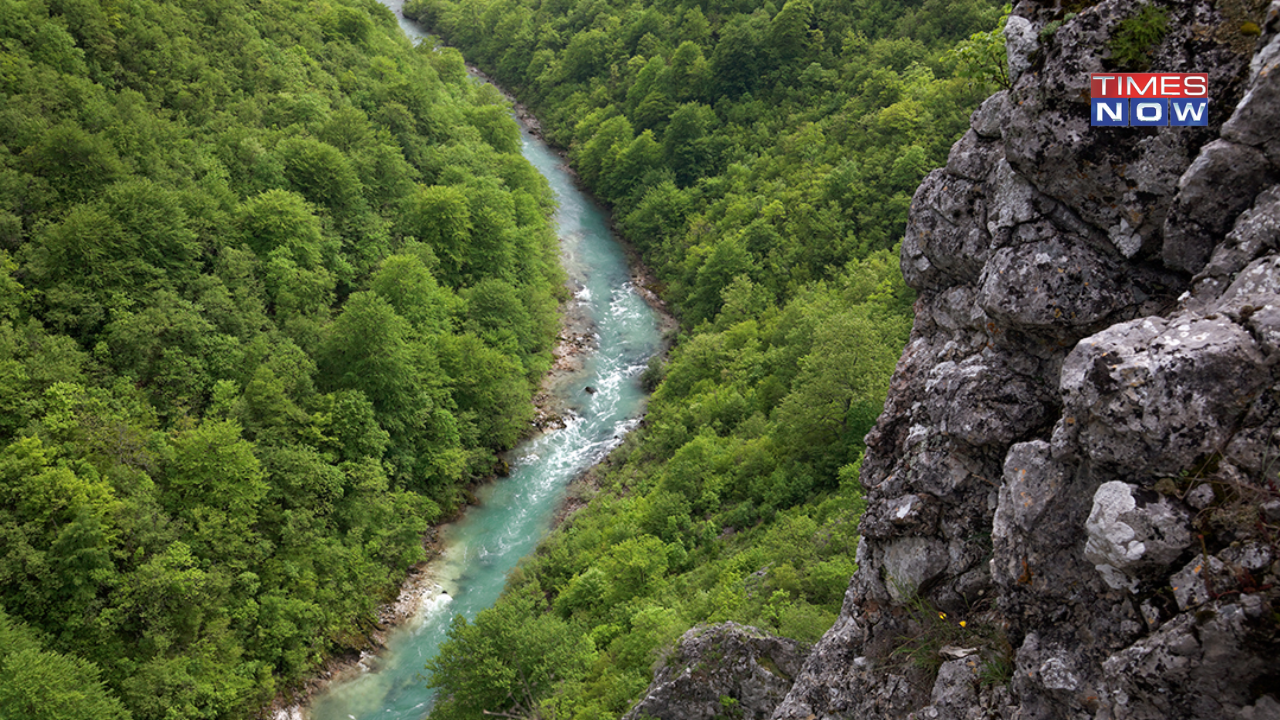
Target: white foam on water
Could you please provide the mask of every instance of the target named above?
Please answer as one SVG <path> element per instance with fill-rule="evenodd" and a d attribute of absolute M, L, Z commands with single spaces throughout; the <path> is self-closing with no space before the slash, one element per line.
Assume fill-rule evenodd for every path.
<path fill-rule="evenodd" d="M 623 436 L 639 424 L 643 398 L 636 378 L 645 368 L 648 355 L 657 351 L 661 340 L 656 316 L 632 286 L 622 250 L 608 238 L 606 223 L 589 200 L 577 194 L 570 178 L 556 174 L 560 161 L 547 149 L 526 136 L 521 139 L 527 156 L 544 171 L 561 200 L 556 216 L 566 269 L 576 289 L 573 296 L 593 322 L 594 351 L 584 358 L 585 372 L 566 384 L 567 401 L 579 409 L 566 415 L 566 427 L 540 435 L 514 451 L 510 476 L 479 491 L 481 503 L 440 534 L 446 549 L 429 570 L 440 587 L 431 589 L 414 616 L 414 627 L 391 633 L 375 668 L 350 682 L 336 684 L 312 707 L 311 720 L 370 720 L 377 718 L 420 720 L 431 705 L 431 692 L 421 677 L 424 663 L 433 656 L 457 613 L 470 619 L 496 599 L 511 569 L 520 557 L 532 551 L 559 507 L 567 485 L 622 442 Z M 594 395 L 581 392 L 586 385 L 596 388 Z"/>

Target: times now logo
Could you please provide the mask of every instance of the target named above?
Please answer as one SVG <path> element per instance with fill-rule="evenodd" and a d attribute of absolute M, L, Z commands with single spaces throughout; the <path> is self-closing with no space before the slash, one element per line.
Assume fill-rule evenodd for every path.
<path fill-rule="evenodd" d="M 1128 126 L 1147 127 L 1174 126 L 1208 126 L 1207 73 L 1121 73 L 1111 74 L 1093 73 L 1091 77 L 1091 126 L 1100 127 Z"/>

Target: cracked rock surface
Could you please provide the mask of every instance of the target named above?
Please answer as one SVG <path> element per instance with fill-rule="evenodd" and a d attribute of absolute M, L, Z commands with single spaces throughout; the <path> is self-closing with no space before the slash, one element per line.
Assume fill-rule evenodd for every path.
<path fill-rule="evenodd" d="M 762 720 L 769 717 L 791 686 L 794 675 L 798 673 L 808 647 L 796 641 L 770 635 L 752 627 L 729 622 L 707 628 L 697 627 L 685 633 L 672 657 L 667 658 L 645 697 L 625 716 L 625 720 L 713 720 L 717 718 L 734 718 Z"/>
<path fill-rule="evenodd" d="M 1209 128 L 1090 128 L 1088 73 L 1114 71 L 1106 47 L 1119 22 L 1137 13 L 1142 0 L 1103 0 L 1044 33 L 1047 23 L 1064 20 L 1060 6 L 1023 1 L 1007 25 L 1012 88 L 985 101 L 946 163 L 924 180 L 914 199 L 902 252 L 903 275 L 919 294 L 914 332 L 896 370 L 883 414 L 870 434 L 861 476 L 868 502 L 855 574 L 836 624 L 813 649 L 773 719 L 784 720 L 939 718 L 1074 719 L 1165 718 L 1224 720 L 1280 717 L 1280 263 L 1280 3 L 1231 5 L 1200 0 L 1167 1 L 1170 31 L 1153 51 L 1150 71 L 1209 73 Z M 1260 36 L 1241 37 L 1246 21 L 1261 28 Z"/>
<path fill-rule="evenodd" d="M 975 113 L 944 167 L 925 177 L 912 203 L 901 259 L 904 278 L 919 292 L 913 333 L 894 373 L 883 413 L 868 437 L 861 478 L 867 499 L 854 575 L 837 621 L 792 674 L 763 672 L 747 640 L 723 663 L 707 664 L 704 644 L 745 631 L 732 625 L 689 636 L 630 717 L 729 718 L 719 697 L 754 698 L 743 716 L 792 720 L 990 720 L 1127 719 L 1280 720 L 1280 72 L 1280 1 L 1155 0 L 1169 12 L 1169 33 L 1150 51 L 1152 72 L 1207 72 L 1210 122 L 1206 128 L 1090 128 L 1089 73 L 1115 71 L 1106 47 L 1121 20 L 1134 16 L 1148 0 L 1103 0 L 1066 19 L 1062 5 L 1022 0 L 1006 28 L 1012 88 L 990 97 Z"/>

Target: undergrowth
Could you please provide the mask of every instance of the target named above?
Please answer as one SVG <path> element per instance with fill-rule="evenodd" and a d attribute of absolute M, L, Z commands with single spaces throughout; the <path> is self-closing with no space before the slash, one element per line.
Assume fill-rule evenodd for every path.
<path fill-rule="evenodd" d="M 1169 11 L 1165 8 L 1160 8 L 1153 5 L 1145 5 L 1134 15 L 1120 22 L 1108 45 L 1111 55 L 1111 60 L 1117 67 L 1132 70 L 1144 70 L 1150 67 L 1151 53 L 1167 34 L 1169 27 Z"/>
<path fill-rule="evenodd" d="M 943 663 L 950 659 L 969 657 L 974 664 L 979 682 L 984 685 L 998 685 L 1007 683 L 1012 677 L 1014 667 L 1012 646 L 996 613 L 988 608 L 974 608 L 961 617 L 951 616 L 917 593 L 911 593 L 905 605 L 910 616 L 911 634 L 902 637 L 899 646 L 892 651 L 891 656 L 935 675 Z"/>

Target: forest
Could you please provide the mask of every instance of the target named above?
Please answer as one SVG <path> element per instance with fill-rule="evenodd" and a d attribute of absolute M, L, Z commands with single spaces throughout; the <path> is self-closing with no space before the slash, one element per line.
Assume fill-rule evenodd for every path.
<path fill-rule="evenodd" d="M 544 179 L 519 155 L 519 131 L 498 91 L 470 80 L 458 51 L 410 45 L 389 10 L 371 0 L 8 0 L 0 4 L 0 719 L 183 720 L 254 717 L 279 691 L 295 687 L 330 654 L 360 647 L 408 567 L 423 557 L 423 533 L 465 501 L 465 485 L 494 471 L 497 454 L 525 432 L 533 413 L 531 395 L 551 361 L 559 302 L 567 295 L 549 215 L 554 201 Z"/>
<path fill-rule="evenodd" d="M 734 620 L 807 641 L 829 628 L 855 566 L 862 439 L 874 423 L 911 323 L 912 292 L 903 285 L 895 252 L 916 183 L 944 159 L 977 103 L 1002 83 L 1001 9 L 990 0 L 653 0 L 413 0 L 407 9 L 461 50 L 410 45 L 385 7 L 370 0 L 9 0 L 0 6 L 0 718 L 251 718 L 280 691 L 295 687 L 328 655 L 359 646 L 406 568 L 423 557 L 422 533 L 465 501 L 467 484 L 486 475 L 528 426 L 534 387 L 550 365 L 563 286 L 545 181 L 519 156 L 519 133 L 499 92 L 467 80 L 463 54 L 526 102 L 652 269 L 682 325 L 674 350 L 643 375 L 653 392 L 645 425 L 574 490 L 590 503 L 557 529 L 512 577 L 503 601 L 471 622 L 459 619 L 433 669 L 437 717 L 615 718 L 630 707 L 675 639 L 695 623 Z"/>
<path fill-rule="evenodd" d="M 985 0 L 886 1 L 772 0 L 411 0 L 405 8 L 530 106 L 550 141 L 566 147 L 583 184 L 612 209 L 618 227 L 660 279 L 657 287 L 682 322 L 670 357 L 653 361 L 643 379 L 655 388 L 643 427 L 574 490 L 590 503 L 558 528 L 514 574 L 500 603 L 471 622 L 457 618 L 440 656 L 427 664 L 438 694 L 433 718 L 529 717 L 590 720 L 620 717 L 636 701 L 681 634 L 694 625 L 732 620 L 809 642 L 831 627 L 853 571 L 862 501 L 858 475 L 864 437 L 881 411 L 890 376 L 911 328 L 914 294 L 903 284 L 896 256 L 911 196 L 927 171 L 942 164 L 978 102 L 1005 83 L 1002 20 L 1009 10 Z"/>

